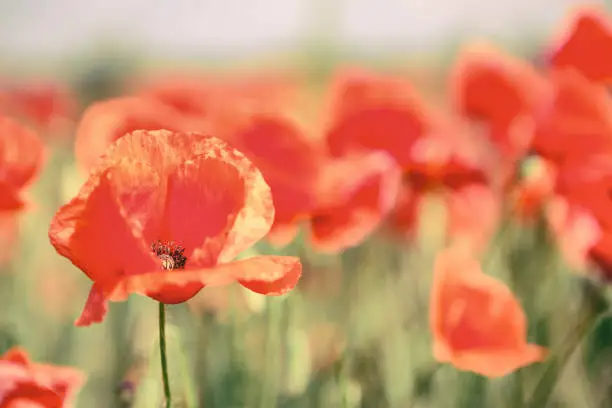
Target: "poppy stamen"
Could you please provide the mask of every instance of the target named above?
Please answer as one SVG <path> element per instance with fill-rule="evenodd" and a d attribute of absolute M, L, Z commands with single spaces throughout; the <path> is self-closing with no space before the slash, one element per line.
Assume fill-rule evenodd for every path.
<path fill-rule="evenodd" d="M 187 259 L 184 255 L 184 248 L 177 244 L 171 241 L 164 241 L 156 240 L 151 246 L 152 252 L 161 260 L 162 269 L 167 270 L 184 269 Z"/>

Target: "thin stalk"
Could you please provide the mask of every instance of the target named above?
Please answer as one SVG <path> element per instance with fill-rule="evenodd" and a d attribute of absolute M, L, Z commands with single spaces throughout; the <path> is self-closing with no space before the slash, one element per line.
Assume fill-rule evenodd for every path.
<path fill-rule="evenodd" d="M 165 304 L 159 301 L 159 343 L 161 363 L 163 381 L 165 401 L 165 408 L 171 408 L 171 397 L 170 384 L 169 380 L 167 358 L 166 345 L 165 322 Z"/>
<path fill-rule="evenodd" d="M 569 333 L 546 367 L 535 388 L 527 407 L 530 408 L 543 408 L 547 405 L 562 372 L 564 368 L 578 347 L 582 342 L 602 320 L 610 315 L 610 311 L 602 307 L 604 299 L 598 288 L 589 282 L 585 286 L 585 301 L 591 303 L 585 306 L 593 308 L 586 311 L 585 315 Z"/>

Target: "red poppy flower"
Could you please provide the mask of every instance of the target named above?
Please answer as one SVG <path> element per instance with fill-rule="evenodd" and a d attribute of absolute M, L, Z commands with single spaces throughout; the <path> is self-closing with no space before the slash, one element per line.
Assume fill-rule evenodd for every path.
<path fill-rule="evenodd" d="M 0 99 L 0 112 L 30 123 L 43 133 L 62 131 L 67 125 L 67 121 L 71 121 L 76 116 L 77 104 L 76 99 L 72 92 L 65 86 L 57 82 L 47 81 L 30 81 L 12 85 L 7 89 L 2 90 L 3 95 Z"/>
<path fill-rule="evenodd" d="M 504 376 L 519 368 L 544 359 L 545 351 L 542 347 L 532 344 L 526 343 L 526 319 L 523 311 L 508 287 L 498 280 L 483 273 L 476 259 L 454 247 L 439 253 L 434 268 L 434 279 L 430 302 L 430 324 L 434 339 L 433 353 L 436 359 L 441 362 L 449 362 L 459 369 L 473 372 L 490 377 Z"/>
<path fill-rule="evenodd" d="M 567 160 L 581 160 L 586 161 L 588 156 L 612 150 L 612 119 L 609 114 L 612 109 L 612 100 L 605 87 L 591 83 L 577 71 L 564 69 L 560 69 L 550 73 L 549 77 L 553 88 L 552 98 L 540 107 L 536 113 L 536 127 L 533 142 L 533 148 L 542 156 L 557 163 Z"/>
<path fill-rule="evenodd" d="M 487 124 L 491 139 L 503 153 L 517 158 L 527 147 L 530 134 L 513 132 L 515 121 L 522 116 L 531 117 L 534 111 L 548 95 L 547 80 L 538 73 L 536 69 L 528 63 L 506 54 L 488 43 L 473 43 L 463 49 L 451 73 L 451 96 L 454 105 L 460 113 L 474 119 L 480 120 Z"/>
<path fill-rule="evenodd" d="M 394 158 L 402 168 L 411 161 L 410 152 L 413 144 L 418 137 L 429 132 L 431 127 L 428 109 L 406 79 L 351 70 L 338 73 L 332 85 L 330 107 L 331 114 L 325 137 L 331 155 L 338 157 L 356 150 L 384 150 Z"/>
<path fill-rule="evenodd" d="M 381 222 L 393 208 L 395 204 L 401 180 L 401 171 L 393 159 L 384 151 L 363 153 L 355 153 L 339 159 L 331 159 L 321 167 L 317 187 L 317 207 L 309 216 L 311 242 L 316 249 L 327 252 L 337 252 L 358 245 L 379 226 Z"/>
<path fill-rule="evenodd" d="M 397 232 L 409 236 L 413 234 L 422 199 L 429 194 L 440 194 L 445 201 L 448 218 L 448 238 L 466 240 L 473 244 L 475 249 L 483 247 L 494 230 L 498 222 L 500 205 L 499 200 L 489 185 L 492 171 L 492 164 L 482 159 L 487 156 L 480 150 L 481 146 L 471 133 L 464 132 L 460 125 L 448 125 L 437 132 L 421 137 L 414 145 L 411 154 L 412 161 L 404 174 L 403 191 L 390 218 L 390 227 Z"/>
<path fill-rule="evenodd" d="M 107 309 L 107 301 L 124 301 L 131 292 L 144 295 L 165 303 L 179 303 L 190 299 L 206 285 L 221 285 L 236 281 L 252 291 L 273 295 L 285 293 L 297 283 L 301 273 L 299 258 L 264 256 L 233 262 L 229 262 L 268 233 L 273 221 L 274 211 L 270 189 L 258 169 L 241 153 L 219 139 L 196 133 L 175 133 L 168 131 L 137 131 L 118 139 L 104 157 L 75 198 L 60 209 L 52 221 L 49 233 L 51 242 L 59 253 L 69 259 L 87 275 L 94 283 L 83 313 L 75 324 L 84 325 L 102 321 Z"/>
<path fill-rule="evenodd" d="M 10 350 L 0 358 L 0 408 L 9 408 L 33 404 L 38 407 L 51 408 L 67 408 L 72 406 L 75 397 L 85 380 L 84 374 L 73 368 L 33 363 L 23 349 L 16 347 Z"/>
<path fill-rule="evenodd" d="M 25 202 L 21 192 L 36 178 L 44 159 L 44 151 L 42 143 L 36 134 L 11 119 L 0 116 L 0 211 L 12 211 L 24 208 Z"/>
<path fill-rule="evenodd" d="M 607 82 L 612 80 L 612 22 L 603 7 L 590 6 L 580 8 L 572 12 L 558 37 L 554 42 L 554 46 L 550 58 L 551 66 L 559 68 L 571 67 L 578 70 L 590 80 L 598 82 Z"/>
<path fill-rule="evenodd" d="M 196 124 L 188 118 L 176 112 L 170 107 L 158 101 L 137 97 L 121 97 L 94 103 L 88 107 L 79 123 L 76 133 L 75 148 L 77 161 L 84 171 L 90 171 L 99 161 L 101 156 L 113 142 L 127 133 L 137 130 L 151 130 L 166 129 L 176 131 L 191 131 L 200 130 L 205 126 L 201 124 Z"/>

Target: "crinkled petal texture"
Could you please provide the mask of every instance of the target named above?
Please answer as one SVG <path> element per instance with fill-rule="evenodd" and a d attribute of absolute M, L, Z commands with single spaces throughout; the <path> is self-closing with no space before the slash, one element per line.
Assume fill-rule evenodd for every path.
<path fill-rule="evenodd" d="M 591 7 L 579 8 L 572 13 L 567 24 L 563 29 L 554 45 L 550 59 L 552 65 L 559 68 L 570 67 L 575 68 L 592 81 L 599 82 L 609 82 L 612 78 L 612 22 L 603 7 Z"/>
<path fill-rule="evenodd" d="M 376 229 L 384 218 L 394 207 L 401 182 L 401 171 L 391 156 L 384 152 L 379 151 L 362 154 L 352 154 L 340 159 L 331 160 L 322 168 L 318 188 L 319 206 L 311 220 L 311 238 L 313 246 L 320 251 L 335 252 L 357 245 Z"/>
<path fill-rule="evenodd" d="M 254 290 L 274 294 L 288 290 L 296 284 L 302 269 L 297 258 L 269 258 L 263 264 L 259 261 L 226 264 L 267 234 L 275 217 L 270 190 L 259 170 L 241 153 L 222 140 L 199 133 L 176 133 L 168 131 L 136 131 L 118 139 L 103 158 L 100 166 L 94 170 L 76 197 L 57 212 L 50 227 L 50 240 L 58 252 L 69 259 L 95 282 L 83 313 L 77 324 L 84 325 L 101 321 L 106 311 L 107 300 L 124 300 L 130 292 L 142 294 L 165 303 L 181 303 L 194 296 L 203 286 L 237 281 Z M 150 248 L 159 241 L 180 247 L 185 258 L 184 267 L 170 268 Z"/>
<path fill-rule="evenodd" d="M 126 134 L 136 130 L 153 130 L 164 129 L 174 131 L 192 131 L 201 130 L 195 124 L 169 106 L 159 101 L 142 97 L 135 97 L 131 96 L 111 99 L 95 103 L 88 107 L 79 123 L 76 133 L 75 152 L 78 163 L 84 171 L 89 171 L 99 163 L 100 158 L 108 147 L 116 140 Z"/>
<path fill-rule="evenodd" d="M 435 263 L 434 278 L 430 302 L 430 324 L 434 339 L 434 357 L 441 362 L 449 362 L 459 369 L 473 372 L 490 377 L 504 376 L 519 368 L 541 360 L 545 357 L 545 350 L 537 345 L 526 343 L 526 319 L 521 307 L 509 289 L 501 282 L 483 273 L 477 260 L 471 256 L 469 252 L 454 247 L 439 254 Z"/>
<path fill-rule="evenodd" d="M 22 208 L 25 204 L 20 194 L 21 190 L 28 186 L 36 177 L 44 161 L 44 150 L 42 142 L 36 134 L 11 119 L 0 116 L 0 210 L 16 210 Z"/>
<path fill-rule="evenodd" d="M 7 352 L 0 360 L 0 408 L 7 408 L 24 406 L 32 406 L 48 408 L 67 408 L 72 407 L 74 399 L 85 381 L 85 375 L 74 368 L 32 363 L 23 348 L 15 347 Z"/>
<path fill-rule="evenodd" d="M 412 144 L 421 135 L 428 132 L 431 126 L 429 109 L 418 96 L 409 82 L 404 79 L 354 71 L 345 71 L 338 74 L 330 96 L 331 116 L 326 133 L 326 139 L 331 155 L 340 156 L 356 150 L 383 150 L 389 154 L 403 167 L 409 163 Z"/>

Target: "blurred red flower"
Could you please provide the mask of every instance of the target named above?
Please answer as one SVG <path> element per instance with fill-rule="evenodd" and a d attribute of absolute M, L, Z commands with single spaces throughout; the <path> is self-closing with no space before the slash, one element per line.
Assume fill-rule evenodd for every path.
<path fill-rule="evenodd" d="M 102 321 L 107 309 L 107 301 L 124 301 L 130 293 L 138 293 L 165 303 L 179 303 L 190 299 L 206 285 L 223 285 L 236 281 L 256 293 L 275 295 L 283 294 L 296 285 L 301 273 L 301 265 L 297 257 L 262 256 L 235 262 L 229 262 L 267 234 L 273 222 L 274 212 L 270 190 L 259 170 L 242 154 L 220 139 L 196 133 L 175 133 L 168 131 L 137 131 L 118 139 L 104 157 L 100 166 L 93 171 L 77 196 L 59 210 L 52 221 L 49 232 L 50 240 L 58 252 L 69 259 L 94 282 L 83 313 L 75 324 L 84 325 Z"/>
<path fill-rule="evenodd" d="M 327 126 L 325 139 L 332 155 L 338 157 L 356 150 L 383 150 L 393 157 L 403 169 L 411 161 L 410 152 L 415 141 L 422 135 L 430 132 L 431 127 L 429 111 L 410 83 L 404 78 L 380 75 L 358 70 L 345 70 L 337 73 L 331 85 L 329 107 L 329 122 Z"/>
<path fill-rule="evenodd" d="M 379 226 L 395 205 L 401 181 L 401 171 L 391 156 L 382 151 L 348 154 L 341 158 L 330 159 L 321 164 L 315 190 L 317 199 L 315 209 L 309 214 L 310 238 L 314 248 L 326 252 L 337 252 L 358 245 Z"/>
<path fill-rule="evenodd" d="M 57 81 L 41 80 L 31 80 L 10 84 L 0 91 L 0 112 L 4 114 L 25 122 L 35 127 L 40 133 L 54 137 L 66 132 L 75 119 L 77 112 L 77 104 L 76 97 L 67 86 Z"/>
<path fill-rule="evenodd" d="M 500 198 L 491 184 L 492 164 L 488 162 L 479 142 L 470 132 L 466 132 L 459 123 L 440 123 L 436 127 L 438 131 L 423 136 L 415 142 L 411 152 L 411 161 L 405 170 L 402 191 L 395 209 L 390 217 L 389 224 L 392 229 L 404 235 L 411 236 L 414 231 L 423 198 L 430 194 L 440 194 L 445 201 L 448 218 L 447 235 L 450 240 L 459 239 L 466 240 L 476 249 L 483 249 L 495 229 L 499 220 L 501 207 Z"/>
<path fill-rule="evenodd" d="M 0 116 L 0 247 L 0 263 L 6 261 L 12 253 L 18 231 L 18 222 L 17 217 L 19 212 L 26 207 L 26 200 L 23 194 L 24 190 L 34 181 L 42 166 L 44 159 L 44 149 L 42 143 L 36 134 L 11 119 Z"/>
<path fill-rule="evenodd" d="M 569 69 L 559 69 L 549 73 L 549 78 L 552 88 L 551 98 L 538 109 L 535 114 L 535 133 L 533 141 L 533 149 L 543 157 L 556 163 L 560 163 L 566 160 L 577 160 L 588 161 L 589 156 L 612 150 L 612 117 L 608 114 L 612 108 L 612 99 L 605 87 L 589 82 L 580 72 Z"/>
<path fill-rule="evenodd" d="M 180 132 L 202 130 L 203 125 L 196 125 L 192 119 L 176 111 L 162 102 L 141 97 L 128 96 L 110 99 L 92 104 L 86 109 L 77 127 L 75 145 L 76 160 L 83 171 L 88 172 L 99 162 L 101 157 L 108 147 L 118 139 L 128 133 L 138 130 L 156 130 L 163 129 Z"/>
<path fill-rule="evenodd" d="M 72 406 L 75 397 L 85 380 L 85 374 L 73 368 L 41 364 L 31 362 L 25 350 L 15 346 L 0 358 L 0 408 L 15 408 L 32 404 L 37 407 L 52 408 L 67 408 Z"/>
<path fill-rule="evenodd" d="M 533 113 L 542 103 L 548 95 L 548 80 L 528 63 L 505 53 L 489 43 L 471 43 L 463 48 L 451 72 L 450 81 L 451 98 L 453 105 L 462 115 L 485 124 L 488 136 L 506 159 L 516 160 L 528 149 L 531 138 L 530 132 L 525 131 L 525 125 L 517 132 L 515 128 L 517 120 L 522 121 L 531 119 Z"/>
<path fill-rule="evenodd" d="M 553 67 L 560 68 L 572 67 L 578 70 L 590 80 L 597 82 L 610 82 L 612 78 L 612 21 L 603 7 L 591 6 L 575 9 L 568 17 L 568 21 L 561 27 L 561 31 L 553 42 L 550 58 L 550 62 Z"/>
<path fill-rule="evenodd" d="M 11 119 L 0 116 L 0 211 L 11 211 L 23 209 L 26 204 L 22 195 L 23 190 L 33 181 L 40 171 L 44 158 L 44 149 L 41 141 L 35 133 Z"/>
<path fill-rule="evenodd" d="M 322 149 L 306 137 L 299 126 L 292 120 L 278 112 L 264 111 L 257 109 L 247 109 L 239 113 L 232 113 L 232 108 L 227 110 L 228 116 L 232 116 L 231 123 L 215 121 L 215 134 L 223 134 L 222 138 L 244 154 L 260 170 L 271 189 L 275 213 L 274 224 L 269 239 L 277 245 L 284 245 L 293 238 L 296 232 L 295 221 L 312 210 L 316 204 L 316 196 L 315 187 L 322 160 Z"/>
<path fill-rule="evenodd" d="M 525 342 L 526 334 L 526 318 L 518 302 L 508 288 L 500 281 L 483 273 L 477 260 L 467 253 L 456 248 L 452 248 L 439 253 L 434 268 L 434 279 L 430 302 L 430 324 L 434 339 L 433 353 L 436 359 L 441 362 L 449 362 L 459 369 L 473 372 L 490 377 L 504 376 L 521 367 L 543 360 L 547 352 L 542 347 Z"/>

